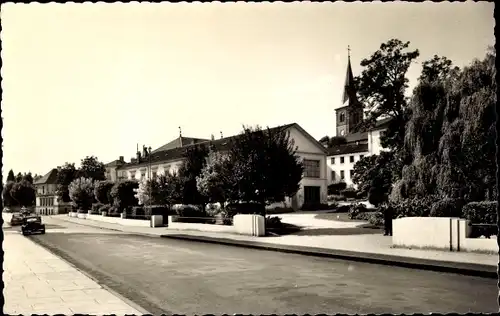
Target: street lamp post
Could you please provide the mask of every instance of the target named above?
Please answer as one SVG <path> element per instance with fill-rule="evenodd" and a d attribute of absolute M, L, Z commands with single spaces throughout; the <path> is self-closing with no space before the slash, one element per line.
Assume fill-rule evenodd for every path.
<path fill-rule="evenodd" d="M 147 147 L 148 155 L 148 176 L 150 188 L 149 193 L 149 205 L 151 208 L 152 202 L 152 179 L 151 162 L 151 147 L 149 147 L 148 149 Z"/>

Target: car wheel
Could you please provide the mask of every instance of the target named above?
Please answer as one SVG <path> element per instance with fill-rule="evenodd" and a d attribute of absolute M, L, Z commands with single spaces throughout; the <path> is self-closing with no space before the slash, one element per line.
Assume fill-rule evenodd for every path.
<path fill-rule="evenodd" d="M 22 233 L 25 237 L 27 234 L 27 232 L 23 230 Z"/>

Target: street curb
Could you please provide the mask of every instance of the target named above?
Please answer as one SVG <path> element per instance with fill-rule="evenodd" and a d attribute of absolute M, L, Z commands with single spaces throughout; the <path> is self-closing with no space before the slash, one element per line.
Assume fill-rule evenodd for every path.
<path fill-rule="evenodd" d="M 358 252 L 352 251 L 310 247 L 286 245 L 276 245 L 263 242 L 247 241 L 241 241 L 224 238 L 219 238 L 178 234 L 167 234 L 160 237 L 181 240 L 210 243 L 254 249 L 304 255 L 310 256 L 331 258 L 343 260 L 385 265 L 414 269 L 426 270 L 438 272 L 442 272 L 497 279 L 498 278 L 497 267 L 488 265 L 468 263 L 443 261 L 407 257 L 372 253 Z"/>
<path fill-rule="evenodd" d="M 41 247 L 69 265 L 79 272 L 86 276 L 97 284 L 102 288 L 110 293 L 137 311 L 143 313 L 143 315 L 150 314 L 146 309 L 120 294 L 101 282 L 85 271 L 79 268 L 74 264 L 59 254 L 54 251 L 48 246 L 44 244 L 37 239 L 35 239 L 28 237 L 30 241 Z"/>

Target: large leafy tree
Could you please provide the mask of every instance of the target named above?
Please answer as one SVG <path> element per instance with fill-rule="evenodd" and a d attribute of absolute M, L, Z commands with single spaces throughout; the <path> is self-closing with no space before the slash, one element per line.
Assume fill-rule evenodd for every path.
<path fill-rule="evenodd" d="M 185 204 L 199 205 L 203 206 L 207 203 L 206 199 L 198 190 L 196 182 L 196 178 L 200 175 L 206 163 L 209 151 L 207 147 L 203 145 L 194 145 L 186 148 L 184 155 L 184 160 L 178 171 L 178 176 L 180 177 L 182 184 L 182 203 Z"/>
<path fill-rule="evenodd" d="M 77 177 L 78 173 L 75 167 L 74 163 L 67 163 L 66 161 L 65 165 L 58 169 L 57 177 L 56 181 L 57 185 L 57 194 L 62 201 L 67 202 L 71 201 L 69 194 L 69 188 L 70 183 L 74 181 Z"/>
<path fill-rule="evenodd" d="M 21 172 L 19 172 L 16 177 L 15 180 L 17 182 L 21 182 L 23 180 L 23 176 Z"/>
<path fill-rule="evenodd" d="M 155 197 L 156 204 L 160 205 L 165 206 L 171 209 L 173 205 L 177 204 L 182 202 L 182 182 L 180 177 L 175 173 L 165 173 L 167 174 L 162 174 L 157 177 L 156 181 L 158 189 L 158 193 Z"/>
<path fill-rule="evenodd" d="M 69 195 L 71 199 L 80 209 L 85 210 L 90 209 L 94 199 L 94 182 L 92 179 L 86 178 L 81 177 L 81 178 L 76 179 L 70 183 L 69 188 Z"/>
<path fill-rule="evenodd" d="M 23 180 L 25 180 L 32 184 L 33 184 L 34 180 L 32 175 L 31 172 L 26 173 L 23 177 Z"/>
<path fill-rule="evenodd" d="M 108 181 L 104 180 L 106 181 L 99 181 L 95 182 L 94 190 L 94 194 L 95 198 L 99 203 L 106 204 L 111 204 L 112 200 L 110 194 L 112 188 L 114 184 L 112 181 Z"/>
<path fill-rule="evenodd" d="M 79 170 L 79 176 L 92 179 L 95 181 L 100 181 L 105 180 L 105 167 L 102 162 L 98 161 L 97 157 L 92 156 L 88 156 L 81 160 L 81 166 Z"/>
<path fill-rule="evenodd" d="M 29 207 L 35 204 L 36 194 L 35 189 L 31 183 L 25 180 L 21 180 L 20 182 L 15 182 L 10 191 L 11 198 L 16 201 L 18 205 L 22 206 Z"/>
<path fill-rule="evenodd" d="M 358 128 L 368 128 L 373 126 L 379 118 L 386 117 L 393 118 L 385 134 L 381 139 L 382 146 L 391 149 L 397 149 L 401 147 L 403 143 L 404 133 L 404 127 L 408 117 L 408 100 L 405 94 L 408 85 L 407 72 L 411 64 L 419 55 L 419 50 L 409 50 L 410 42 L 403 42 L 397 39 L 391 39 L 385 43 L 381 44 L 380 48 L 369 57 L 361 61 L 361 65 L 364 69 L 359 77 L 355 79 L 360 105 L 363 107 L 366 114 L 366 118 Z"/>
<path fill-rule="evenodd" d="M 287 196 L 294 196 L 298 190 L 303 171 L 303 165 L 296 153 L 296 148 L 287 131 L 279 128 L 263 130 L 257 127 L 255 129 L 244 127 L 244 132 L 232 140 L 230 152 L 230 159 L 232 166 L 232 172 L 235 183 L 234 187 L 238 194 L 238 200 L 246 202 L 256 202 L 262 204 L 280 202 Z"/>
<path fill-rule="evenodd" d="M 135 191 L 139 186 L 138 182 L 134 180 L 122 180 L 124 181 L 119 181 L 115 183 L 111 190 L 110 195 L 113 201 L 113 205 L 120 211 L 126 210 L 125 209 L 131 207 L 138 205 L 138 201 L 135 195 Z"/>
<path fill-rule="evenodd" d="M 13 169 L 9 170 L 7 178 L 7 182 L 10 181 L 14 181 L 16 180 L 13 170 L 11 170 Z"/>
<path fill-rule="evenodd" d="M 13 187 L 16 183 L 15 181 L 8 181 L 3 188 L 2 195 L 3 202 L 4 206 L 8 207 L 12 207 L 19 206 L 19 204 L 11 195 L 11 191 Z"/>
<path fill-rule="evenodd" d="M 496 83 L 495 52 L 491 49 L 483 61 L 475 61 L 460 72 L 444 58 L 436 58 L 424 64 L 423 72 L 411 102 L 412 115 L 406 130 L 404 149 L 411 158 L 404 166 L 401 180 L 395 186 L 403 198 L 421 197 L 436 194 L 444 198 L 457 198 L 467 201 L 496 200 L 495 161 L 495 129 Z"/>

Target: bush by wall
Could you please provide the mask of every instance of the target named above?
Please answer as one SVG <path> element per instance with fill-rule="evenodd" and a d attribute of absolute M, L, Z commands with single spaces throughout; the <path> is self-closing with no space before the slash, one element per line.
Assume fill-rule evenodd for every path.
<path fill-rule="evenodd" d="M 449 198 L 445 198 L 437 201 L 431 206 L 430 217 L 462 217 L 462 209 L 464 204 L 462 200 Z"/>
<path fill-rule="evenodd" d="M 231 217 L 237 214 L 257 214 L 264 215 L 265 213 L 265 205 L 263 205 L 259 203 L 229 203 L 225 208 L 225 209 L 231 216 Z"/>
<path fill-rule="evenodd" d="M 184 206 L 177 207 L 175 211 L 178 216 L 183 217 L 209 217 L 207 213 L 203 210 L 192 206 L 186 205 L 182 205 Z"/>
<path fill-rule="evenodd" d="M 110 210 L 111 206 L 112 205 L 106 204 L 104 205 L 103 205 L 99 208 L 98 213 L 98 214 L 102 214 L 102 212 L 106 212 L 109 213 L 109 208 Z"/>
<path fill-rule="evenodd" d="M 377 212 L 373 212 L 368 215 L 367 219 L 370 224 L 375 226 L 379 226 L 380 227 L 384 225 L 384 216 L 382 212 L 378 211 Z"/>
<path fill-rule="evenodd" d="M 106 204 L 98 203 L 93 203 L 91 209 L 91 214 L 101 214 L 99 210 L 100 210 L 101 207 L 105 205 Z"/>
<path fill-rule="evenodd" d="M 474 224 L 496 224 L 497 218 L 497 201 L 482 201 L 480 202 L 471 202 L 465 205 L 462 211 L 465 218 L 470 221 Z"/>
<path fill-rule="evenodd" d="M 387 203 L 394 209 L 394 213 L 396 217 L 425 217 L 429 216 L 433 205 L 439 198 L 435 196 L 426 196 L 428 197 L 420 198 L 406 199 L 398 203 Z"/>
<path fill-rule="evenodd" d="M 345 182 L 340 182 L 336 183 L 333 183 L 329 185 L 328 185 L 327 189 L 328 195 L 340 195 L 340 193 L 341 191 L 346 189 L 347 185 Z"/>
<path fill-rule="evenodd" d="M 347 188 L 343 190 L 339 193 L 347 199 L 355 199 L 357 198 L 357 194 L 358 192 L 353 188 Z"/>
<path fill-rule="evenodd" d="M 368 209 L 367 209 L 365 205 L 361 203 L 357 203 L 357 204 L 351 204 L 348 213 L 348 217 L 351 219 L 355 219 L 364 220 L 365 218 L 364 213 L 366 213 Z"/>

